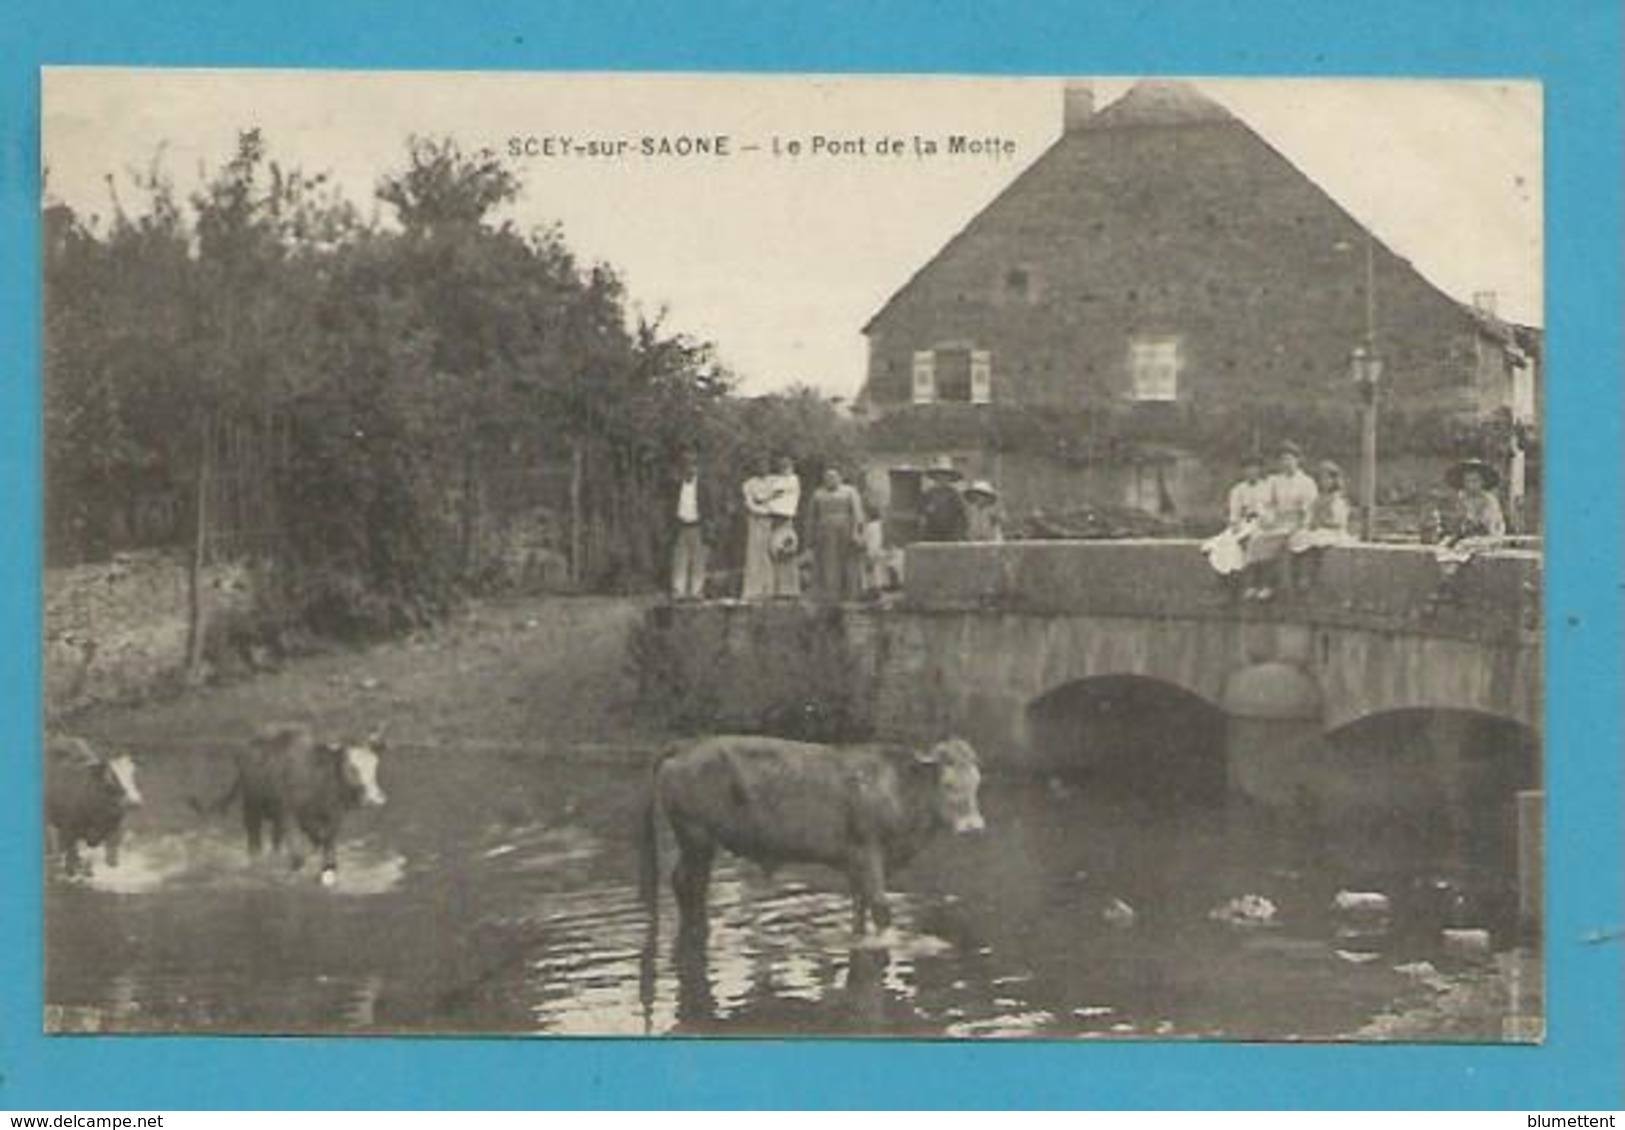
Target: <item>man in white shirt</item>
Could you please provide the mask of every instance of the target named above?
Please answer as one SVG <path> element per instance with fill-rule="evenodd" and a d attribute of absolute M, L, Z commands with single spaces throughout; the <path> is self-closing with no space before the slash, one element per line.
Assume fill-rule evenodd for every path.
<path fill-rule="evenodd" d="M 675 600 L 693 600 L 703 598 L 706 560 L 706 547 L 702 535 L 700 491 L 697 463 L 692 455 L 684 455 L 675 514 L 677 531 L 673 553 L 672 595 Z"/>

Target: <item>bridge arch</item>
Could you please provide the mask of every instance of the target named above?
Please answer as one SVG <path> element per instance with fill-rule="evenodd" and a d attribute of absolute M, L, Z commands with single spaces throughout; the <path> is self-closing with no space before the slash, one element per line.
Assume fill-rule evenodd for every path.
<path fill-rule="evenodd" d="M 1024 715 L 1031 753 L 1037 765 L 1059 775 L 1087 778 L 1093 787 L 1133 794 L 1139 799 L 1156 802 L 1214 801 L 1223 797 L 1226 775 L 1224 714 L 1217 703 L 1168 681 L 1137 674 L 1103 674 L 1070 681 L 1047 691 L 1026 704 Z"/>

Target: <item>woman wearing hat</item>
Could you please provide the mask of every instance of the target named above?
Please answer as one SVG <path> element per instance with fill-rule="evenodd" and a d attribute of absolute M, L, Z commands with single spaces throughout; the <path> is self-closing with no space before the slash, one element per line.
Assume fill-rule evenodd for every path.
<path fill-rule="evenodd" d="M 1499 538 L 1506 535 L 1506 523 L 1498 497 L 1493 493 L 1499 484 L 1499 477 L 1493 467 L 1480 459 L 1469 459 L 1455 465 L 1446 472 L 1446 482 L 1458 491 L 1457 508 L 1454 525 L 1447 540 L 1458 541 L 1469 538 Z"/>
<path fill-rule="evenodd" d="M 1319 494 L 1317 484 L 1301 469 L 1302 450 L 1295 444 L 1287 440 L 1278 447 L 1278 472 L 1268 480 L 1268 502 L 1261 518 L 1259 530 L 1248 542 L 1248 564 L 1258 583 L 1244 594 L 1245 598 L 1262 601 L 1272 599 L 1277 588 L 1290 583 L 1290 576 L 1283 577 L 1281 571 L 1288 544 L 1294 534 L 1308 525 L 1310 512 Z"/>
<path fill-rule="evenodd" d="M 966 536 L 968 516 L 966 506 L 958 485 L 962 476 L 948 456 L 937 457 L 925 473 L 927 485 L 920 498 L 920 540 L 931 542 L 964 541 Z"/>
<path fill-rule="evenodd" d="M 1493 467 L 1479 459 L 1469 459 L 1456 464 L 1446 472 L 1446 483 L 1458 491 L 1455 511 L 1446 527 L 1445 536 L 1435 552 L 1442 574 L 1439 586 L 1429 601 L 1430 610 L 1442 604 L 1460 603 L 1459 572 L 1478 551 L 1491 546 L 1506 534 L 1504 514 L 1494 490 L 1499 483 L 1499 477 Z"/>
<path fill-rule="evenodd" d="M 1003 542 L 1003 514 L 996 489 L 988 480 L 976 480 L 964 491 L 966 514 L 967 540 L 975 542 Z"/>

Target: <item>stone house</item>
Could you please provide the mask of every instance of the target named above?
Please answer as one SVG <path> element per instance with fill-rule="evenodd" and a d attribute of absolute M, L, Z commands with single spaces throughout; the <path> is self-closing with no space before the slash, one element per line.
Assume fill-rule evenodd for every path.
<path fill-rule="evenodd" d="M 1491 294 L 1463 304 L 1439 290 L 1242 121 L 1185 82 L 1147 81 L 1097 112 L 1089 85 L 1067 87 L 1060 138 L 910 278 L 865 325 L 869 367 L 857 408 L 868 424 L 871 493 L 889 507 L 895 536 L 907 539 L 918 468 L 936 455 L 951 453 L 968 474 L 997 479 L 1011 515 L 1098 508 L 1154 514 L 1194 528 L 1213 521 L 1240 456 L 1290 435 L 1317 457 L 1338 458 L 1353 478 L 1359 428 L 1350 357 L 1372 326 L 1384 365 L 1382 499 L 1392 503 L 1436 478 L 1447 456 L 1481 451 L 1493 420 L 1534 423 L 1540 333 L 1497 318 Z"/>

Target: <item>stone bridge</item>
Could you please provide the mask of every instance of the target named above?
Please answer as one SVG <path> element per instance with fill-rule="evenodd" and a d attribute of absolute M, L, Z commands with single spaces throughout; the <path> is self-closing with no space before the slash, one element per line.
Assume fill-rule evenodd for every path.
<path fill-rule="evenodd" d="M 1519 735 L 1522 746 L 1537 749 L 1541 707 L 1540 554 L 1512 549 L 1480 556 L 1463 569 L 1451 603 L 1436 604 L 1441 570 L 1427 547 L 1368 545 L 1330 550 L 1316 592 L 1259 606 L 1230 601 L 1192 540 L 916 545 L 907 551 L 905 593 L 886 606 L 747 605 L 723 602 L 659 610 L 660 621 L 681 645 L 673 651 L 715 705 L 718 726 L 783 728 L 798 707 L 816 715 L 835 700 L 841 723 L 885 738 L 919 740 L 952 731 L 972 739 L 990 765 L 1042 769 L 1079 757 L 1076 730 L 1107 734 L 1133 712 L 1140 727 L 1179 720 L 1180 739 L 1213 735 L 1225 754 L 1231 781 L 1251 793 L 1283 799 L 1296 784 L 1278 769 L 1337 734 L 1380 719 L 1426 716 L 1431 733 L 1451 732 L 1455 758 L 1474 744 L 1486 725 Z M 775 699 L 776 717 L 763 718 L 764 696 Z"/>

